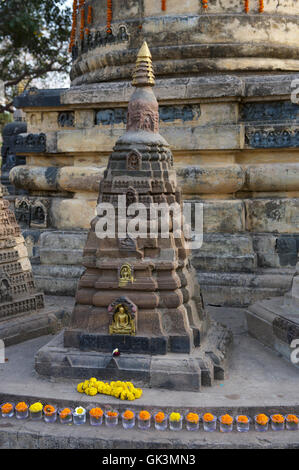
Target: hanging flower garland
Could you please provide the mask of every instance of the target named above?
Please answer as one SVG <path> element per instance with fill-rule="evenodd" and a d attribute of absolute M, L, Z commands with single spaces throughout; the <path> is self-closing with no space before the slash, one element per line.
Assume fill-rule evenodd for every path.
<path fill-rule="evenodd" d="M 166 0 L 161 0 L 161 7 L 162 11 L 166 11 Z"/>
<path fill-rule="evenodd" d="M 207 9 L 208 7 L 208 0 L 202 0 L 202 5 L 204 9 Z"/>
<path fill-rule="evenodd" d="M 259 13 L 263 13 L 264 11 L 264 0 L 259 0 Z"/>
<path fill-rule="evenodd" d="M 111 34 L 109 33 L 113 32 L 111 30 L 112 12 L 112 0 L 107 0 L 107 33 Z"/>
<path fill-rule="evenodd" d="M 78 5 L 77 0 L 73 0 L 73 4 L 72 21 L 72 26 L 70 40 L 69 48 L 69 52 L 71 52 L 75 42 L 75 38 L 77 23 L 77 19 Z"/>
<path fill-rule="evenodd" d="M 88 12 L 87 19 L 87 23 L 89 26 L 92 22 L 92 6 L 88 6 Z"/>
<path fill-rule="evenodd" d="M 80 40 L 82 40 L 84 39 L 84 35 L 85 19 L 85 10 L 84 8 L 85 4 L 85 0 L 79 0 L 79 10 L 81 15 L 80 26 Z"/>
<path fill-rule="evenodd" d="M 245 6 L 244 4 L 245 13 L 248 13 L 249 11 L 249 6 L 250 0 L 245 0 Z"/>

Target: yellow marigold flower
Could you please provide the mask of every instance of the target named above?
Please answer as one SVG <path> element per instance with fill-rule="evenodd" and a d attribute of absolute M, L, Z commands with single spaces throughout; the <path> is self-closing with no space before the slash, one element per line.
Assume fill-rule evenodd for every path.
<path fill-rule="evenodd" d="M 178 413 L 172 412 L 170 415 L 169 419 L 171 420 L 169 421 L 180 421 L 181 417 L 180 413 Z"/>
<path fill-rule="evenodd" d="M 97 379 L 93 377 L 89 379 L 90 384 L 91 383 L 93 383 L 97 382 Z"/>
<path fill-rule="evenodd" d="M 79 383 L 77 387 L 77 391 L 80 393 L 83 393 L 84 392 L 83 383 Z"/>
<path fill-rule="evenodd" d="M 42 411 L 43 407 L 43 405 L 39 402 L 35 402 L 37 403 L 32 404 L 29 409 L 32 412 L 38 412 Z"/>
<path fill-rule="evenodd" d="M 88 392 L 89 390 L 89 395 L 91 396 L 95 396 L 98 392 L 97 388 L 93 387 L 89 387 Z"/>

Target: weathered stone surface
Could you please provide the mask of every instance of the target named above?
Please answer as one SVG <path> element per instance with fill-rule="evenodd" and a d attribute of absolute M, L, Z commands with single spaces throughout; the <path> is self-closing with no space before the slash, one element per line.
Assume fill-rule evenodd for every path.
<path fill-rule="evenodd" d="M 245 202 L 247 214 L 246 225 L 247 230 L 254 232 L 270 232 L 291 233 L 298 233 L 299 209 L 299 199 L 288 199 L 264 199 L 246 200 Z"/>

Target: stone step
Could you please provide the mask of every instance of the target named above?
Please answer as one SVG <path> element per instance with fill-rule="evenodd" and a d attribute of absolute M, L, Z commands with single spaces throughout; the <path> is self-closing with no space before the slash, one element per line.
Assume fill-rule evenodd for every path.
<path fill-rule="evenodd" d="M 229 433 L 221 433 L 218 426 L 216 431 L 211 433 L 204 432 L 200 424 L 200 431 L 187 431 L 184 426 L 183 430 L 174 432 L 169 430 L 159 431 L 152 426 L 149 430 L 144 431 L 137 429 L 137 423 L 133 429 L 124 430 L 120 422 L 116 428 L 109 428 L 104 425 L 100 426 L 92 426 L 87 422 L 82 425 L 63 425 L 58 422 L 49 424 L 42 421 L 19 420 L 12 418 L 8 420 L 2 419 L 0 434 L 0 449 L 106 449 L 105 455 L 108 455 L 107 448 L 113 456 L 113 449 L 187 449 L 191 450 L 200 449 L 257 449 L 274 449 L 299 448 L 299 431 L 286 431 L 277 432 L 269 430 L 265 433 L 256 432 L 253 428 L 247 433 L 239 433 L 235 429 Z M 101 464 L 101 453 L 98 458 Z"/>

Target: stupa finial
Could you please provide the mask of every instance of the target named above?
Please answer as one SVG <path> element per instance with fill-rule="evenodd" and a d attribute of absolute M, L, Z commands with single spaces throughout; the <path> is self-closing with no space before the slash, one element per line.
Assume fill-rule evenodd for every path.
<path fill-rule="evenodd" d="M 133 75 L 132 85 L 136 87 L 153 86 L 155 85 L 155 78 L 153 70 L 152 61 L 152 57 L 146 41 L 144 41 L 138 53 L 136 63 L 135 69 Z"/>

